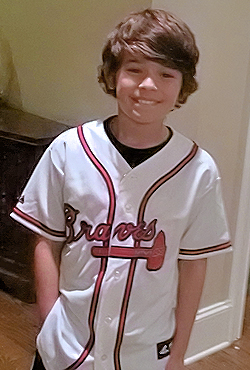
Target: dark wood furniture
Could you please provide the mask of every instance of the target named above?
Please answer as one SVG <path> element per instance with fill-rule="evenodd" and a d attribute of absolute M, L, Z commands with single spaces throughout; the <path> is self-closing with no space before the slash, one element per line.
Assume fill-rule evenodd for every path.
<path fill-rule="evenodd" d="M 69 127 L 66 125 L 36 116 L 1 104 L 0 107 L 0 194 L 0 289 L 1 289 L 26 302 L 35 302 L 33 270 L 33 252 L 32 243 L 33 233 L 28 230 L 10 218 L 10 214 L 20 195 L 22 190 L 35 166 L 42 154 L 53 138 Z"/>

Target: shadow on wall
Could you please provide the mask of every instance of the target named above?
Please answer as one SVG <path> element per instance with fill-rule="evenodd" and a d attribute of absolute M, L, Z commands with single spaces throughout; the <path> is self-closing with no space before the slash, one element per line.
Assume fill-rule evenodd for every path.
<path fill-rule="evenodd" d="M 7 103 L 13 107 L 21 109 L 22 105 L 21 93 L 17 74 L 14 66 L 12 53 L 10 45 L 6 38 L 5 38 L 1 29 L 0 30 L 0 103 L 4 102 Z"/>

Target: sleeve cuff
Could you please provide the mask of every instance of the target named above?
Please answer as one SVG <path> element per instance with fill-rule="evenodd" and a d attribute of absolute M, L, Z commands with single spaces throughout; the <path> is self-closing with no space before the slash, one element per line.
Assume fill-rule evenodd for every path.
<path fill-rule="evenodd" d="M 217 245 L 198 249 L 191 250 L 193 249 L 180 249 L 178 258 L 181 259 L 192 260 L 205 258 L 216 255 L 232 251 L 232 246 L 230 241 Z"/>
<path fill-rule="evenodd" d="M 26 214 L 16 207 L 15 207 L 10 215 L 13 219 L 34 232 L 47 238 L 51 240 L 58 241 L 65 241 L 66 235 L 65 231 L 59 231 L 51 229 L 34 218 Z"/>

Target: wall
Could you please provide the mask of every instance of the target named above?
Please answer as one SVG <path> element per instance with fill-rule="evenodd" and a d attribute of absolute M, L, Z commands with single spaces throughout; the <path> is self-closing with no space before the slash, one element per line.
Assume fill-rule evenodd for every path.
<path fill-rule="evenodd" d="M 44 117 L 71 124 L 96 117 L 105 115 L 113 111 L 115 105 L 113 99 L 105 95 L 100 88 L 96 78 L 97 72 L 97 67 L 100 63 L 100 53 L 107 34 L 129 11 L 150 7 L 151 1 L 145 0 L 124 1 L 120 0 L 69 0 L 39 0 L 0 0 L 0 19 L 2 38 L 9 43 L 9 51 L 4 44 L 4 50 L 12 55 L 13 77 L 10 101 L 27 111 Z"/>

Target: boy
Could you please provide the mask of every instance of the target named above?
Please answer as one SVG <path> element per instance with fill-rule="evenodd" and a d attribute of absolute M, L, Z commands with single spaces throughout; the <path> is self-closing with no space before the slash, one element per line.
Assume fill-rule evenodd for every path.
<path fill-rule="evenodd" d="M 148 9 L 128 16 L 110 35 L 103 51 L 103 63 L 100 68 L 99 81 L 107 93 L 117 98 L 118 114 L 103 121 L 99 120 L 72 129 L 60 135 L 47 150 L 31 178 L 11 216 L 38 234 L 35 252 L 35 271 L 37 286 L 37 299 L 43 325 L 37 339 L 37 345 L 44 367 L 49 370 L 79 369 L 136 370 L 183 370 L 185 353 L 201 295 L 206 269 L 206 257 L 231 250 L 220 191 L 220 179 L 216 166 L 210 156 L 191 141 L 164 124 L 165 116 L 176 107 L 180 107 L 197 88 L 195 76 L 199 53 L 192 33 L 184 23 L 165 11 Z"/>

